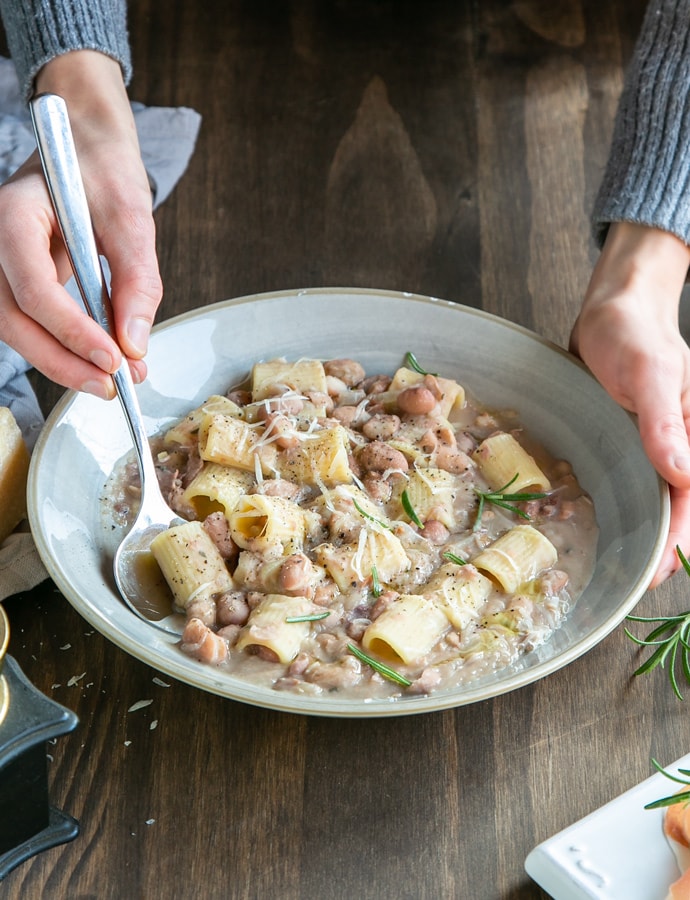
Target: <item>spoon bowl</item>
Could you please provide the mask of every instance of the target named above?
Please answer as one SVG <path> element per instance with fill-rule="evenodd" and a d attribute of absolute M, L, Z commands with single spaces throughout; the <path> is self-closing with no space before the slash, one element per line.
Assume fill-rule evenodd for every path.
<path fill-rule="evenodd" d="M 43 171 L 81 297 L 89 314 L 112 338 L 115 334 L 109 291 L 99 257 L 66 106 L 62 98 L 53 94 L 40 94 L 30 102 L 30 111 Z M 125 359 L 112 377 L 133 441 L 141 478 L 141 502 L 135 521 L 116 552 L 114 562 L 114 578 L 123 600 L 136 615 L 165 632 L 180 635 L 184 627 L 184 616 L 173 613 L 171 594 L 150 551 L 151 540 L 160 532 L 184 521 L 167 504 L 160 490 L 154 462 L 129 367 Z"/>

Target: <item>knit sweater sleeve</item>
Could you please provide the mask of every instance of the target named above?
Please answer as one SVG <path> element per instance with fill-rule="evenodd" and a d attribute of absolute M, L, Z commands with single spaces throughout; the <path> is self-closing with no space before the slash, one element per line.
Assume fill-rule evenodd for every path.
<path fill-rule="evenodd" d="M 643 24 L 627 74 L 616 117 L 610 154 L 593 211 L 594 236 L 602 244 L 609 223 L 624 221 L 655 227 L 672 233 L 690 245 L 690 0 L 651 0 L 647 8 Z"/>
<path fill-rule="evenodd" d="M 28 100 L 33 90 L 34 78 L 42 66 L 56 56 L 73 50 L 88 49 L 102 52 L 120 62 L 126 84 L 131 77 L 131 59 L 126 22 L 126 0 L 0 0 L 0 14 L 4 25 L 9 49 L 17 70 L 23 96 Z"/>

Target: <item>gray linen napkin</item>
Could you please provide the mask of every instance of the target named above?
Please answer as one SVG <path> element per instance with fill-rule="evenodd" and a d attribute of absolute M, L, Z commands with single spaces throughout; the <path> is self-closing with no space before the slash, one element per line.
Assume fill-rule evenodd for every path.
<path fill-rule="evenodd" d="M 133 109 L 143 160 L 149 176 L 155 209 L 167 198 L 186 169 L 194 149 L 201 121 L 200 115 L 194 109 L 149 107 L 133 102 Z M 36 147 L 28 111 L 20 95 L 14 64 L 10 60 L 0 57 L 0 183 L 4 182 L 28 157 Z M 44 422 L 37 400 L 26 374 L 30 367 L 24 359 L 0 340 L 0 406 L 9 406 L 21 429 L 28 447 L 32 450 Z M 23 525 L 0 546 L 0 602 L 12 594 L 31 589 L 48 577 L 28 529 Z M 74 296 L 78 296 L 73 280 L 66 286 Z"/>

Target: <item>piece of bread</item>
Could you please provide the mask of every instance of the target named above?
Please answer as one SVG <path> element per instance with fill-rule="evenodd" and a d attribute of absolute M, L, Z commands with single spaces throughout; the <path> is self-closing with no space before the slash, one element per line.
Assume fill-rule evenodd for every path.
<path fill-rule="evenodd" d="M 26 493 L 29 462 L 29 453 L 18 425 L 10 409 L 6 407 L 0 407 L 0 544 L 9 535 L 26 516 Z"/>

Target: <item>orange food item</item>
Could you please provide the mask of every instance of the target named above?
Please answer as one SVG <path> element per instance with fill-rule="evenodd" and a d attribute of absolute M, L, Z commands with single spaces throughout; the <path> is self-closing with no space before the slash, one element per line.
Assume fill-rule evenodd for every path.
<path fill-rule="evenodd" d="M 678 843 L 685 847 L 690 847 L 688 826 L 690 825 L 690 820 L 688 817 L 688 813 L 690 806 L 687 801 L 682 801 L 667 807 L 664 819 L 664 832 L 667 838 L 674 840 Z"/>
<path fill-rule="evenodd" d="M 690 900 L 690 869 L 689 867 L 681 877 L 670 886 L 669 891 L 669 900 Z"/>
<path fill-rule="evenodd" d="M 690 849 L 690 803 L 685 799 L 666 808 L 664 819 L 664 834 L 672 845 L 682 871 L 681 859 L 683 855 L 683 848 Z M 690 867 L 686 867 L 683 875 L 669 887 L 668 900 L 690 900 Z M 687 787 L 680 790 L 686 791 Z M 678 847 L 673 846 L 674 842 Z"/>

